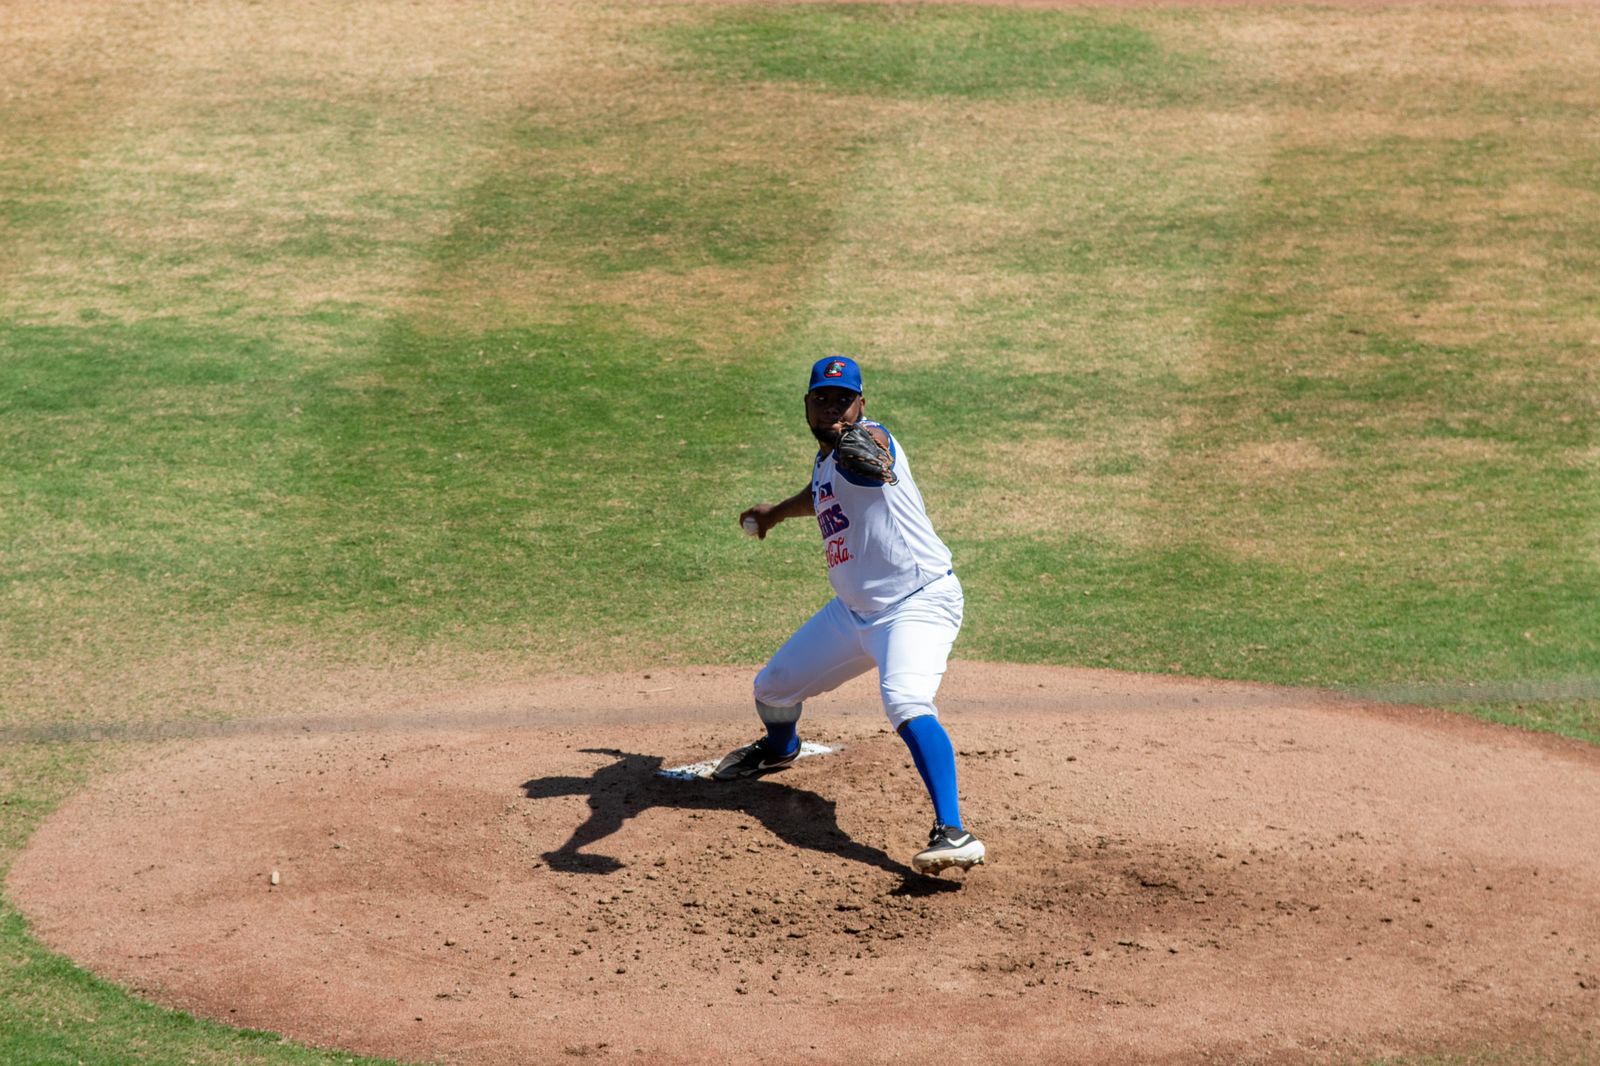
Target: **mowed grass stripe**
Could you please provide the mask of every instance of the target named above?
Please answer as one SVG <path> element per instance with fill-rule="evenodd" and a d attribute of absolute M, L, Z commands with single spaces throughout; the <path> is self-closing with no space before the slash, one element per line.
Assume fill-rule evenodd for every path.
<path fill-rule="evenodd" d="M 1167 45 L 1126 13 L 1022 11 L 948 5 L 808 4 L 728 7 L 662 32 L 661 39 L 686 55 L 685 67 L 730 80 L 790 83 L 831 92 L 859 94 L 877 99 L 1071 97 L 1123 103 L 1177 103 L 1213 69 L 1203 53 Z"/>
<path fill-rule="evenodd" d="M 1168 483 L 1174 511 L 1188 515 L 1194 548 L 1241 577 L 1178 593 L 1222 660 L 1250 647 L 1259 660 L 1250 670 L 1326 683 L 1594 679 L 1600 656 L 1600 571 L 1593 541 L 1600 509 L 1593 416 L 1598 392 L 1587 281 L 1599 263 L 1600 185 L 1582 159 L 1583 126 L 1557 93 L 1544 105 L 1521 94 L 1521 61 L 1504 67 L 1461 65 L 1458 81 L 1413 98 L 1411 74 L 1357 87 L 1336 79 L 1318 84 L 1322 107 L 1286 112 L 1274 161 L 1251 205 L 1251 234 L 1226 300 L 1216 310 L 1212 366 L 1194 390 Z M 1600 736 L 1600 701 L 1577 701 L 1559 709 L 1501 706 L 1494 716 Z M 1482 24 L 1431 38 L 1433 49 L 1473 55 L 1492 35 L 1498 48 L 1530 20 L 1508 15 L 1494 36 Z M 1263 598 L 1312 624 L 1297 633 L 1259 622 Z M 1341 104 L 1395 92 L 1395 112 L 1380 115 Z M 1565 52 L 1593 51 L 1585 37 Z"/>

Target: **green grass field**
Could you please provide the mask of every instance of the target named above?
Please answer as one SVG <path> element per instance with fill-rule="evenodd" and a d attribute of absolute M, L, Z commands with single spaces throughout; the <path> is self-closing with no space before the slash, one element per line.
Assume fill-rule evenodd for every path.
<path fill-rule="evenodd" d="M 241 3 L 5 6 L 0 17 L 0 693 L 0 872 L 48 810 L 138 745 L 30 739 L 43 727 L 257 715 L 378 683 L 425 684 L 655 664 L 758 663 L 827 592 L 811 538 L 789 526 L 759 546 L 738 533 L 739 510 L 801 488 L 809 461 L 799 396 L 812 358 L 847 351 L 866 365 L 870 406 L 916 453 L 919 479 L 970 596 L 959 656 L 1319 685 L 1448 708 L 1600 742 L 1600 333 L 1593 295 L 1600 268 L 1600 15 L 1580 7 L 1012 11 L 962 7 L 521 5 Z M 353 1062 L 150 1008 L 43 952 L 0 902 L 0 1062 Z M 1491 1047 L 1414 1063 L 1526 1061 Z"/>

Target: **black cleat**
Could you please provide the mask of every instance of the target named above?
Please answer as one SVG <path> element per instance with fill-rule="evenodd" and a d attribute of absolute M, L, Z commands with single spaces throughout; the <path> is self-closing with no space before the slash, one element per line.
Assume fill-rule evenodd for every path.
<path fill-rule="evenodd" d="M 791 753 L 775 757 L 762 739 L 735 750 L 723 758 L 711 773 L 712 780 L 728 781 L 757 776 L 777 771 L 789 767 L 800 755 L 800 746 L 797 742 Z"/>
<path fill-rule="evenodd" d="M 935 824 L 930 834 L 928 847 L 913 857 L 913 866 L 921 874 L 936 874 L 948 867 L 956 867 L 966 870 L 985 861 L 986 850 L 984 844 L 971 834 L 960 828 Z"/>

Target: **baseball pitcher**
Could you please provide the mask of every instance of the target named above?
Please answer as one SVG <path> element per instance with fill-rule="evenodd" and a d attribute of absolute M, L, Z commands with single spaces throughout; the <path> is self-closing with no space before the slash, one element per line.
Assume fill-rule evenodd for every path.
<path fill-rule="evenodd" d="M 810 515 L 817 521 L 834 598 L 791 636 L 754 679 L 755 704 L 767 736 L 728 754 L 713 771 L 715 780 L 730 781 L 774 772 L 793 764 L 800 751 L 797 727 L 805 699 L 830 690 L 876 666 L 886 716 L 908 748 L 933 803 L 934 821 L 927 848 L 913 857 L 913 867 L 926 874 L 952 867 L 967 869 L 985 861 L 985 845 L 962 826 L 954 750 L 933 703 L 963 616 L 963 594 L 948 549 L 932 528 L 905 452 L 882 424 L 865 419 L 861 371 L 853 360 L 836 356 L 819 360 L 812 368 L 804 405 L 808 424 L 819 445 L 809 486 L 779 504 L 757 504 L 739 516 L 746 531 L 762 539 L 780 521 Z"/>

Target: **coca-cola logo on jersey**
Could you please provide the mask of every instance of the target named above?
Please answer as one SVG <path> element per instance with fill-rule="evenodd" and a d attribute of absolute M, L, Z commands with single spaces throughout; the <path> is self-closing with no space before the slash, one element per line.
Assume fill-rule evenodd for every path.
<path fill-rule="evenodd" d="M 826 545 L 826 559 L 827 565 L 830 569 L 851 559 L 850 555 L 842 537 L 828 541 Z"/>

